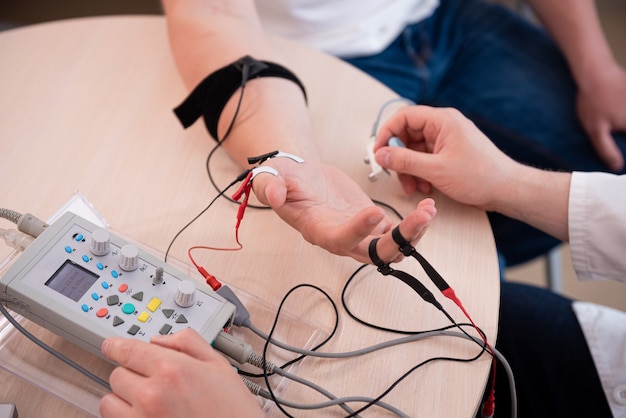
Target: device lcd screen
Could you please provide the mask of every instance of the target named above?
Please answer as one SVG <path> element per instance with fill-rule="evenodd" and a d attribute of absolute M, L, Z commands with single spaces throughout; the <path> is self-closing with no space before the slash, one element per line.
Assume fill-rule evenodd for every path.
<path fill-rule="evenodd" d="M 97 280 L 99 276 L 88 270 L 76 264 L 70 260 L 66 260 L 63 264 L 45 284 L 45 285 L 77 302 Z"/>

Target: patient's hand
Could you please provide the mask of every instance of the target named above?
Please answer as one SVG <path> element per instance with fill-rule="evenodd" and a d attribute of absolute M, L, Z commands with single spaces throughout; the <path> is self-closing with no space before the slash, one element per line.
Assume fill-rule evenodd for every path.
<path fill-rule="evenodd" d="M 260 201 L 271 206 L 280 217 L 300 232 L 306 240 L 335 254 L 349 256 L 361 262 L 371 263 L 368 253 L 368 247 L 371 240 L 377 237 L 382 237 L 377 246 L 380 258 L 388 262 L 400 256 L 397 244 L 393 243 L 390 233 L 396 224 L 388 217 L 383 209 L 376 206 L 360 187 L 348 176 L 340 170 L 332 166 L 305 161 L 302 165 L 285 158 L 274 158 L 264 164 L 273 166 L 279 172 L 279 176 L 263 175 L 257 176 L 254 181 L 254 190 Z M 402 220 L 400 229 L 406 239 L 414 242 L 422 236 L 426 228 L 436 213 L 435 205 L 433 199 L 427 199 L 419 203 L 415 211 Z"/>

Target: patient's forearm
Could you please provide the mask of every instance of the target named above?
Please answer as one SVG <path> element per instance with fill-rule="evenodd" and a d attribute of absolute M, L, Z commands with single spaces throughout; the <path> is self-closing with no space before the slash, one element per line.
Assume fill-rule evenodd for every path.
<path fill-rule="evenodd" d="M 187 88 L 191 90 L 207 76 L 218 69 L 235 61 L 245 55 L 250 55 L 257 59 L 275 62 L 287 66 L 280 52 L 273 45 L 270 37 L 265 34 L 257 18 L 253 3 L 249 1 L 215 0 L 194 0 L 190 1 L 163 0 L 167 20 L 168 32 L 172 53 L 178 69 Z M 227 152 L 243 167 L 247 166 L 246 158 L 278 149 L 299 155 L 309 160 L 318 158 L 312 135 L 312 131 L 304 97 L 299 87 L 291 81 L 281 78 L 264 77 L 253 80 L 246 84 L 244 98 L 233 131 L 223 145 Z M 218 125 L 218 138 L 222 138 L 234 115 L 239 97 L 239 89 L 231 98 L 223 110 Z"/>

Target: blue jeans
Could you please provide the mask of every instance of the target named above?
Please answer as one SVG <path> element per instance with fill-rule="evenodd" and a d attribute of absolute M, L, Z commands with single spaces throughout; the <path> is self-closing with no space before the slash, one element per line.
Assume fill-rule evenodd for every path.
<path fill-rule="evenodd" d="M 442 0 L 438 9 L 430 18 L 408 27 L 385 51 L 373 56 L 353 57 L 344 59 L 382 82 L 401 96 L 426 105 L 457 108 L 468 117 L 502 150 L 516 160 L 540 168 L 564 171 L 607 171 L 607 167 L 597 156 L 577 117 L 575 106 L 576 87 L 567 64 L 559 50 L 545 32 L 507 8 L 479 0 Z M 528 225 L 491 212 L 489 216 L 498 249 L 509 266 L 525 262 L 545 253 L 560 242 Z M 626 153 L 626 137 L 616 136 L 622 152 Z M 471 170 L 472 160 L 466 163 Z"/>

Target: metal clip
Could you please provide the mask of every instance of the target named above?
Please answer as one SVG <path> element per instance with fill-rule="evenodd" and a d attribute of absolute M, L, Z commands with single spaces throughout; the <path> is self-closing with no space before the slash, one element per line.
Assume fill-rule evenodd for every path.
<path fill-rule="evenodd" d="M 252 175 L 248 181 L 252 181 L 258 174 L 266 173 L 274 175 L 276 177 L 278 177 L 278 172 L 274 168 L 265 166 L 260 166 L 256 167 L 251 170 L 252 174 Z"/>

